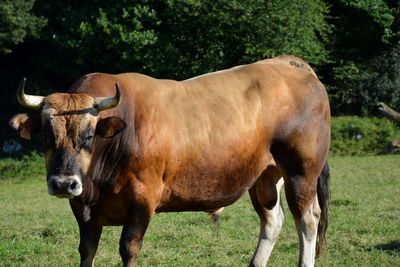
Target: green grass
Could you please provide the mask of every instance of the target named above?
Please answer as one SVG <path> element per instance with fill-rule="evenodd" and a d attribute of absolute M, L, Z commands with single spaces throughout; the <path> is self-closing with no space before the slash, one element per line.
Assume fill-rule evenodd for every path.
<path fill-rule="evenodd" d="M 334 157 L 330 158 L 331 172 L 331 213 L 327 239 L 327 248 L 325 254 L 316 263 L 320 266 L 400 266 L 400 156 L 348 157 Z M 7 159 L 0 160 L 0 266 L 77 266 L 79 262 L 77 247 L 79 241 L 77 225 L 66 200 L 54 198 L 48 195 L 44 176 L 43 163 L 39 156 L 34 155 L 18 161 Z M 225 209 L 219 227 L 212 225 L 206 213 L 172 213 L 156 215 L 150 224 L 138 262 L 138 266 L 247 266 L 255 249 L 258 233 L 258 219 L 246 194 L 240 201 Z M 290 213 L 286 207 L 286 221 L 279 240 L 272 253 L 269 266 L 296 266 L 298 257 L 298 243 L 293 221 Z M 118 251 L 118 241 L 120 234 L 120 227 L 105 227 L 96 258 L 96 266 L 121 266 Z"/>

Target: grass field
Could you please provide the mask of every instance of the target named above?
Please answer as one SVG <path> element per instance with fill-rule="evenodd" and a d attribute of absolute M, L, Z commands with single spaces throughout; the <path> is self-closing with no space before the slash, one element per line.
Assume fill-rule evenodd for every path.
<path fill-rule="evenodd" d="M 327 238 L 327 251 L 316 263 L 320 266 L 400 266 L 400 156 L 349 157 L 331 157 L 331 212 Z M 78 228 L 66 200 L 50 197 L 47 193 L 42 159 L 36 155 L 17 161 L 6 159 L 0 160 L 0 266 L 77 266 L 79 262 L 77 247 L 79 241 Z M 150 224 L 138 262 L 138 266 L 247 266 L 256 246 L 258 234 L 258 220 L 247 194 L 235 204 L 225 209 L 219 227 L 212 225 L 206 213 L 173 213 L 156 215 Z M 286 206 L 286 222 L 271 257 L 269 266 L 296 266 L 298 255 L 298 244 L 293 220 Z M 109 227 L 104 229 L 96 259 L 96 266 L 121 266 L 118 251 L 120 227 Z"/>

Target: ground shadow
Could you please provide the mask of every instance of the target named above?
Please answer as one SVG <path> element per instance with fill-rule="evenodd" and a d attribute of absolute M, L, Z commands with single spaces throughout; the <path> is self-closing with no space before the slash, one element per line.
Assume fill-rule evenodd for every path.
<path fill-rule="evenodd" d="M 392 241 L 388 243 L 376 245 L 374 248 L 374 249 L 381 250 L 386 251 L 384 252 L 395 253 L 399 253 L 400 251 L 400 240 L 395 240 L 397 241 Z"/>

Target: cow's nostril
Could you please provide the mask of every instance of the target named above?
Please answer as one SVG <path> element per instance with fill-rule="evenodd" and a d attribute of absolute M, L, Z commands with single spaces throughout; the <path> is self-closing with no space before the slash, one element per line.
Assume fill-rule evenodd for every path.
<path fill-rule="evenodd" d="M 69 186 L 69 189 L 72 190 L 76 189 L 76 188 L 78 184 L 78 182 L 76 181 L 72 181 Z"/>
<path fill-rule="evenodd" d="M 59 183 L 55 180 L 52 180 L 51 183 L 51 187 L 52 187 L 54 191 L 56 191 L 60 189 Z"/>

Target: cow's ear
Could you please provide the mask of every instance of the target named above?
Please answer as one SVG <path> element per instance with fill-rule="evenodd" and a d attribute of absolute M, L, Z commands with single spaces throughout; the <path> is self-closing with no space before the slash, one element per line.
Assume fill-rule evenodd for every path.
<path fill-rule="evenodd" d="M 16 130 L 17 130 L 17 134 L 22 138 L 27 139 L 31 139 L 31 136 L 41 131 L 41 123 L 40 116 L 35 116 L 22 113 L 23 114 L 18 114 L 12 117 L 9 122 L 10 126 Z"/>
<path fill-rule="evenodd" d="M 96 135 L 107 138 L 115 136 L 117 134 L 126 128 L 126 124 L 123 120 L 118 117 L 112 116 L 113 117 L 109 117 L 99 120 L 96 127 Z"/>

